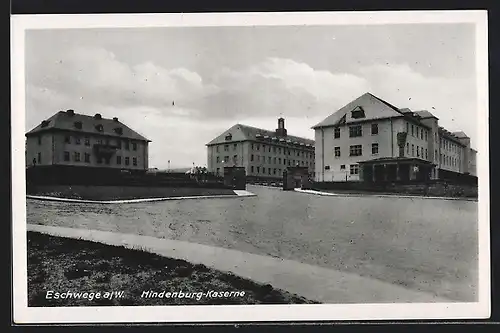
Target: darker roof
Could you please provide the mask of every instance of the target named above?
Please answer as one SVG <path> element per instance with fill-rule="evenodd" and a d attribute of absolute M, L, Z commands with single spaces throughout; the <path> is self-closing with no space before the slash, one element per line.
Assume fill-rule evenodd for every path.
<path fill-rule="evenodd" d="M 438 119 L 437 117 L 428 111 L 426 110 L 423 110 L 419 111 L 415 111 L 414 114 L 415 114 L 419 117 L 423 119 L 428 118 L 434 118 Z"/>
<path fill-rule="evenodd" d="M 263 137 L 267 136 L 270 138 L 277 137 L 276 132 L 274 131 L 258 128 L 245 125 L 239 124 L 240 127 L 247 137 L 252 139 L 257 137 L 259 134 Z M 285 139 L 285 141 L 291 140 L 289 141 L 307 144 L 314 145 L 315 141 L 313 140 L 301 137 L 291 135 L 287 135 L 283 137 L 278 137 Z"/>
<path fill-rule="evenodd" d="M 67 111 L 59 111 L 51 117 L 44 121 L 26 134 L 28 136 L 47 131 L 56 130 L 63 130 L 82 133 L 94 134 L 98 134 L 106 136 L 120 137 L 142 141 L 152 142 L 151 141 L 119 121 L 118 118 L 113 119 L 103 118 L 98 119 L 94 116 L 79 114 L 72 112 L 72 109 Z M 98 131 L 96 127 L 98 125 L 102 125 L 102 131 Z M 121 128 L 121 134 L 119 134 L 114 130 L 117 128 Z M 76 127 L 75 123 L 81 123 L 81 127 Z"/>
<path fill-rule="evenodd" d="M 237 123 L 229 129 L 223 133 L 231 133 L 233 137 L 233 140 L 241 141 L 245 141 L 270 140 L 272 141 L 291 144 L 296 143 L 300 145 L 309 145 L 314 148 L 314 140 L 309 139 L 301 137 L 290 135 L 282 136 L 278 136 L 275 131 L 267 130 Z M 207 146 L 216 144 L 225 143 L 224 134 L 221 134 L 206 144 Z"/>
<path fill-rule="evenodd" d="M 423 127 L 429 128 L 429 126 L 420 121 L 421 117 L 407 108 L 401 109 L 374 95 L 368 92 L 367 92 L 344 106 L 323 120 L 323 121 L 312 127 L 314 129 L 324 127 L 334 126 L 337 125 L 341 118 L 346 112 L 357 104 L 363 104 L 366 106 L 371 106 L 379 104 L 385 105 L 386 110 L 378 110 L 384 112 L 380 114 L 385 114 L 384 118 L 402 117 Z M 374 117 L 373 120 L 382 118 Z M 390 110 L 390 113 L 385 111 Z"/>

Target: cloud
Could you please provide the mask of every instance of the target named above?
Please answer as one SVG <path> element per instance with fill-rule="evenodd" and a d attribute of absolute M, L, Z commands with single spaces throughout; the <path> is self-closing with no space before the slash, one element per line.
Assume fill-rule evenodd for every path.
<path fill-rule="evenodd" d="M 100 113 L 107 118 L 116 116 L 152 140 L 151 151 L 151 162 L 153 166 L 165 167 L 169 156 L 178 156 L 175 165 L 203 164 L 206 159 L 205 143 L 236 122 L 272 129 L 276 127 L 276 118 L 282 116 L 286 118 L 290 134 L 313 137 L 310 127 L 363 93 L 369 91 L 399 107 L 409 107 L 413 109 L 427 109 L 440 118 L 441 124 L 451 130 L 463 130 L 474 139 L 477 132 L 475 128 L 475 80 L 424 76 L 404 64 L 386 66 L 376 65 L 361 67 L 354 72 L 340 73 L 317 69 L 305 63 L 283 58 L 269 58 L 247 67 L 239 68 L 216 68 L 210 77 L 204 77 L 189 68 L 166 68 L 149 61 L 132 64 L 121 61 L 119 57 L 103 48 L 91 48 L 75 47 L 65 51 L 39 57 L 27 64 L 26 86 L 27 130 L 58 111 L 71 108 L 86 114 Z"/>
<path fill-rule="evenodd" d="M 27 77 L 28 82 L 35 86 L 56 90 L 63 94 L 93 101 L 97 104 L 119 106 L 147 106 L 164 109 L 168 112 L 174 101 L 182 102 L 194 98 L 201 98 L 205 92 L 210 92 L 211 88 L 209 85 L 204 85 L 202 79 L 199 75 L 184 68 L 166 69 L 149 62 L 142 63 L 132 66 L 117 59 L 113 53 L 101 48 L 86 48 L 76 47 L 53 57 L 52 61 L 36 66 L 29 71 Z"/>
<path fill-rule="evenodd" d="M 401 108 L 407 107 L 413 110 L 428 110 L 439 118 L 441 125 L 451 131 L 464 130 L 474 141 L 477 135 L 476 108 L 477 97 L 475 80 L 465 79 L 425 76 L 413 70 L 405 64 L 390 66 L 373 66 L 362 68 L 358 71 L 370 84 L 370 91 L 385 99 L 392 104 Z"/>

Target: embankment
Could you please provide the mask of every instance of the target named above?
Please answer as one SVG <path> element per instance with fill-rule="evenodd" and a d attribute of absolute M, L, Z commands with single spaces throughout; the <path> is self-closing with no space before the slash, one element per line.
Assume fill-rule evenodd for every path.
<path fill-rule="evenodd" d="M 104 186 L 66 185 L 37 185 L 28 187 L 27 195 L 30 195 L 89 200 L 126 200 L 135 199 L 158 198 L 178 197 L 201 196 L 218 196 L 223 195 L 234 196 L 235 192 L 231 189 L 225 188 L 183 187 L 159 187 L 137 186 Z"/>

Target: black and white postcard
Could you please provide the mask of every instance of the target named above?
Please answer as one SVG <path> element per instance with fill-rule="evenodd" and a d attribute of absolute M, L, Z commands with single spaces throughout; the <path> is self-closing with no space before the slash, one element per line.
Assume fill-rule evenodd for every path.
<path fill-rule="evenodd" d="M 12 161 L 14 321 L 18 323 L 244 322 L 361 320 L 478 319 L 490 316 L 488 97 L 487 11 L 390 11 L 382 12 L 238 13 L 82 15 L 12 15 Z"/>

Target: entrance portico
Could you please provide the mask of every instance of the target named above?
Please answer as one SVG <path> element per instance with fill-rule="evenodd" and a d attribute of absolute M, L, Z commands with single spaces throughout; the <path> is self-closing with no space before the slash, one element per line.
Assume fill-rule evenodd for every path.
<path fill-rule="evenodd" d="M 396 158 L 381 158 L 359 162 L 360 168 L 360 180 L 367 182 L 407 181 L 425 181 L 431 179 L 431 173 L 435 165 L 429 161 L 413 158 L 405 158 L 398 157 Z"/>

